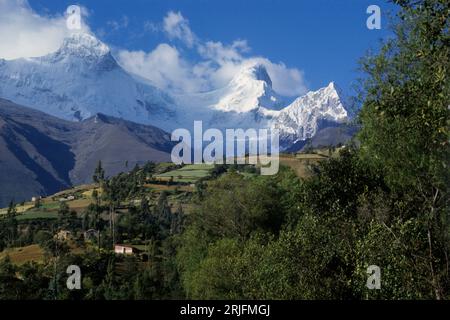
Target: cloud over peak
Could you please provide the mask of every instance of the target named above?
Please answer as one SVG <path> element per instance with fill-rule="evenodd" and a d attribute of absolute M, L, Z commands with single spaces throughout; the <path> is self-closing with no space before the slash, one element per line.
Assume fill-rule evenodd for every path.
<path fill-rule="evenodd" d="M 33 11 L 26 0 L 0 0 L 0 58 L 11 60 L 16 58 L 41 56 L 57 50 L 65 37 L 70 33 L 66 26 L 66 19 L 63 14 L 55 16 L 47 16 L 39 15 Z M 87 10 L 82 7 L 82 15 L 87 16 Z M 87 31 L 88 27 L 83 24 L 83 28 Z"/>
<path fill-rule="evenodd" d="M 160 31 L 167 37 L 167 43 L 159 43 L 153 50 L 146 52 L 141 50 L 131 51 L 124 48 L 118 48 L 115 52 L 117 60 L 125 69 L 149 80 L 158 87 L 178 93 L 192 93 L 217 89 L 227 85 L 240 70 L 247 65 L 259 62 L 265 66 L 272 80 L 274 90 L 282 95 L 293 96 L 304 94 L 307 89 L 305 84 L 303 72 L 296 68 L 291 68 L 280 62 L 272 62 L 269 58 L 252 55 L 250 47 L 246 39 L 237 39 L 230 43 L 224 43 L 220 41 L 204 40 L 197 36 L 190 26 L 189 21 L 181 12 L 169 11 L 160 23 L 145 21 L 145 29 L 153 32 Z M 42 56 L 57 50 L 70 32 L 66 26 L 66 12 L 58 15 L 40 15 L 33 11 L 26 0 L 0 0 L 0 59 L 13 59 L 27 57 Z M 130 22 L 128 16 L 124 15 L 117 21 L 111 20 L 107 21 L 105 26 L 116 31 L 127 28 Z M 87 8 L 82 8 L 82 16 L 85 17 L 89 14 Z M 89 32 L 89 26 L 83 23 L 83 30 Z"/>
<path fill-rule="evenodd" d="M 188 20 L 184 18 L 180 12 L 169 11 L 163 20 L 163 28 L 166 34 L 168 35 L 169 39 L 177 39 L 183 41 L 189 48 L 193 47 L 195 42 L 196 42 L 196 38 L 195 34 L 191 31 Z"/>
<path fill-rule="evenodd" d="M 272 80 L 274 89 L 282 95 L 293 96 L 304 94 L 307 90 L 302 71 L 295 68 L 289 68 L 283 63 L 274 63 L 267 58 L 248 55 L 251 49 L 246 40 L 238 39 L 229 44 L 225 44 L 219 41 L 203 41 L 190 28 L 189 21 L 179 12 L 169 11 L 163 19 L 162 28 L 169 40 L 178 40 L 185 48 L 181 48 L 167 44 L 160 44 L 151 52 L 121 50 L 119 54 L 119 60 L 123 67 L 143 77 L 148 79 L 161 88 L 173 90 L 179 93 L 190 93 L 217 89 L 224 86 L 246 65 L 260 63 L 265 66 Z M 198 57 L 193 61 L 183 57 L 184 50 L 189 50 Z"/>

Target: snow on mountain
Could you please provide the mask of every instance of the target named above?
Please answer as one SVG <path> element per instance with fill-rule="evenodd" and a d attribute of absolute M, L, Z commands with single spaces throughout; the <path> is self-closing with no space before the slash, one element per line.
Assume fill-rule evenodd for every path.
<path fill-rule="evenodd" d="M 279 129 L 282 149 L 288 148 L 291 144 L 313 137 L 321 129 L 328 126 L 336 126 L 348 119 L 348 114 L 344 106 L 342 93 L 332 81 L 327 87 L 306 94 L 296 99 L 291 104 L 284 104 L 288 99 L 277 94 L 272 88 L 272 82 L 263 64 L 246 65 L 230 82 L 226 87 L 214 91 L 203 93 L 177 96 L 175 100 L 177 104 L 188 110 L 191 117 L 197 120 L 202 119 L 206 127 L 212 127 L 221 129 L 232 128 L 264 128 Z"/>
<path fill-rule="evenodd" d="M 264 107 L 272 109 L 281 107 L 285 100 L 272 89 L 272 82 L 265 67 L 261 64 L 255 64 L 242 68 L 240 72 L 234 77 L 226 88 L 222 97 L 214 107 L 217 110 L 229 112 L 232 111 L 242 113 L 251 111 L 260 107 Z"/>
<path fill-rule="evenodd" d="M 100 113 L 144 124 L 150 124 L 168 131 L 178 128 L 192 128 L 194 120 L 202 120 L 205 128 L 275 128 L 281 131 L 282 148 L 288 148 L 290 144 L 313 137 L 322 127 L 336 125 L 346 120 L 348 116 L 340 92 L 333 83 L 315 92 L 310 92 L 290 103 L 288 99 L 279 95 L 273 90 L 271 78 L 263 64 L 257 63 L 245 65 L 225 87 L 213 91 L 184 95 L 167 93 L 153 86 L 146 80 L 130 74 L 119 66 L 107 46 L 90 34 L 82 33 L 74 33 L 65 39 L 60 49 L 54 53 L 42 57 L 12 60 L 8 61 L 0 60 L 0 97 L 31 107 L 64 119 L 79 121 Z"/>
<path fill-rule="evenodd" d="M 59 50 L 53 53 L 42 57 L 21 59 L 0 62 L 0 96 L 18 103 L 29 106 L 55 116 L 69 120 L 82 120 L 88 118 L 97 113 L 102 113 L 140 123 L 157 124 L 172 121 L 174 116 L 173 104 L 168 95 L 140 79 L 131 75 L 121 68 L 113 57 L 108 47 L 93 36 L 86 33 L 74 33 L 65 39 Z"/>
<path fill-rule="evenodd" d="M 325 126 L 336 125 L 343 122 L 348 119 L 348 114 L 343 104 L 342 95 L 339 90 L 332 81 L 327 87 L 319 89 L 318 91 L 310 92 L 305 95 L 298 98 L 290 105 L 278 112 L 274 113 L 266 112 L 272 116 L 271 127 L 280 130 L 280 137 L 284 144 L 291 144 L 301 140 L 305 140 L 314 136 L 318 130 Z"/>

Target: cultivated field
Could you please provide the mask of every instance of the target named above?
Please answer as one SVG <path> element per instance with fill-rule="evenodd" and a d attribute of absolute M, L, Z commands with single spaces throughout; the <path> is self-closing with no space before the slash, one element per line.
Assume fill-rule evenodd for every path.
<path fill-rule="evenodd" d="M 26 212 L 22 214 L 17 215 L 17 221 L 38 220 L 58 219 L 57 218 L 57 211 L 43 211 L 39 209 L 35 210 L 31 210 Z"/>
<path fill-rule="evenodd" d="M 34 244 L 29 246 L 17 248 L 7 249 L 0 253 L 0 261 L 7 256 L 9 256 L 12 262 L 19 265 L 31 261 L 38 262 L 42 262 L 44 258 L 44 251 L 38 244 Z"/>
<path fill-rule="evenodd" d="M 179 169 L 174 170 L 160 174 L 154 176 L 155 179 L 161 181 L 168 181 L 172 180 L 174 182 L 190 183 L 194 183 L 200 179 L 207 176 L 210 172 L 210 170 L 214 168 L 214 165 L 204 164 L 194 164 L 190 165 L 187 165 Z"/>

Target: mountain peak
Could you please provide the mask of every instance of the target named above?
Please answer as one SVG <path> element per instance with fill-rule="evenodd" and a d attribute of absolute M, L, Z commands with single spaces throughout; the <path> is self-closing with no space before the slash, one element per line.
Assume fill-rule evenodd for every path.
<path fill-rule="evenodd" d="M 279 109 L 283 104 L 284 99 L 275 92 L 272 87 L 272 81 L 263 63 L 253 63 L 244 65 L 234 77 L 226 88 L 225 93 L 217 104 L 215 104 L 215 109 L 228 112 L 232 111 L 239 113 L 243 113 L 255 110 L 262 107 L 268 109 Z"/>
<path fill-rule="evenodd" d="M 267 84 L 272 89 L 272 81 L 269 75 L 265 66 L 261 63 L 255 63 L 253 64 L 247 65 L 241 68 L 241 69 L 231 82 L 238 83 L 244 83 L 252 80 L 261 81 Z"/>
<path fill-rule="evenodd" d="M 338 95 L 336 96 L 341 97 L 342 93 L 342 92 L 338 85 L 333 81 L 329 83 L 327 87 L 326 87 L 322 89 L 329 94 Z"/>
<path fill-rule="evenodd" d="M 266 67 L 262 64 L 258 63 L 258 64 L 253 65 L 249 70 L 256 80 L 263 81 L 267 83 L 271 88 L 272 86 L 272 81 L 267 71 Z"/>
<path fill-rule="evenodd" d="M 327 88 L 332 89 L 336 89 L 336 85 L 334 81 L 332 81 L 328 84 Z"/>
<path fill-rule="evenodd" d="M 63 63 L 71 66 L 77 69 L 84 67 L 101 71 L 108 71 L 113 70 L 119 66 L 111 53 L 109 47 L 98 39 L 93 35 L 85 32 L 73 32 L 64 39 L 60 48 L 55 52 L 41 58 L 43 60 L 52 63 Z"/>
<path fill-rule="evenodd" d="M 109 47 L 99 40 L 94 36 L 88 33 L 84 32 L 74 32 L 67 36 L 64 40 L 62 45 L 56 54 L 59 55 L 69 56 L 88 57 L 100 58 L 108 55 L 110 51 Z"/>

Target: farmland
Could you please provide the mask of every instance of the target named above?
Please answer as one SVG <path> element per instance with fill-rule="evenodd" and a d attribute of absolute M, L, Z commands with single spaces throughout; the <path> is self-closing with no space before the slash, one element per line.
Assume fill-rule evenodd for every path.
<path fill-rule="evenodd" d="M 160 181 L 169 181 L 185 183 L 195 183 L 200 179 L 205 177 L 209 175 L 210 170 L 214 168 L 214 165 L 204 164 L 194 164 L 190 165 L 186 165 L 181 168 L 156 175 L 154 178 Z"/>
<path fill-rule="evenodd" d="M 194 184 L 204 179 L 211 179 L 211 175 L 215 166 L 210 164 L 197 164 L 178 166 L 171 163 L 160 163 L 154 169 L 154 173 L 145 178 L 144 182 L 141 186 L 141 195 L 127 198 L 118 203 L 117 216 L 122 217 L 126 216 L 130 208 L 141 206 L 143 196 L 155 204 L 163 193 L 166 194 L 168 207 L 174 212 L 180 208 L 187 215 L 195 209 L 195 204 L 190 202 L 190 195 L 195 191 Z M 49 226 L 58 223 L 59 213 L 62 203 L 66 204 L 69 210 L 79 219 L 83 217 L 89 205 L 96 203 L 94 192 L 95 190 L 101 207 L 107 205 L 106 201 L 103 197 L 104 191 L 98 184 L 86 184 L 62 191 L 50 196 L 41 198 L 38 202 L 24 202 L 16 206 L 16 219 L 19 225 L 25 226 L 29 223 L 39 223 Z M 291 167 L 299 177 L 306 178 L 311 174 L 311 165 L 329 157 L 318 153 L 309 154 L 280 154 L 280 164 Z M 40 261 L 42 257 L 42 250 L 36 244 L 12 249 L 7 249 L 1 253 L 2 256 L 9 255 L 14 262 L 22 263 L 28 261 Z M 227 168 L 234 170 L 245 177 L 253 177 L 257 173 L 253 170 L 247 170 L 253 166 L 242 166 L 232 165 Z M 102 213 L 101 218 L 107 223 L 109 216 Z M 82 247 L 73 247 L 72 250 L 84 251 Z M 7 209 L 0 209 L 0 214 L 6 215 Z M 121 175 L 128 180 L 128 172 Z M 82 236 L 78 231 L 78 237 Z"/>
<path fill-rule="evenodd" d="M 55 211 L 49 211 L 35 210 L 31 210 L 17 216 L 17 221 L 22 222 L 20 221 L 39 220 L 46 220 L 57 219 L 57 212 Z"/>
<path fill-rule="evenodd" d="M 14 264 L 18 264 L 19 265 L 31 261 L 38 262 L 42 262 L 44 258 L 44 250 L 37 244 L 27 246 L 23 247 L 13 248 L 7 249 L 0 253 L 0 260 L 8 256 Z"/>

